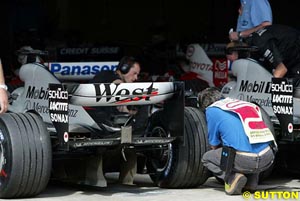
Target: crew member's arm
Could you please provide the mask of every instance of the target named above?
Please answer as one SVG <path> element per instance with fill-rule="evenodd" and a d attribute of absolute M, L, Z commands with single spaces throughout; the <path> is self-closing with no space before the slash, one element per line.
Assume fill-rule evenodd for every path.
<path fill-rule="evenodd" d="M 243 38 L 245 38 L 251 35 L 252 33 L 257 31 L 265 27 L 266 26 L 268 26 L 272 24 L 272 23 L 267 21 L 265 22 L 264 22 L 259 25 L 249 29 L 239 32 L 233 32 L 229 33 L 229 39 L 232 41 L 237 41 Z"/>
<path fill-rule="evenodd" d="M 216 149 L 221 147 L 222 145 L 220 134 L 219 130 L 217 129 L 219 128 L 218 123 L 218 118 L 216 118 L 217 115 L 215 111 L 216 111 L 216 108 L 207 108 L 205 113 L 206 117 L 208 132 L 208 141 L 210 145 L 211 149 Z"/>
<path fill-rule="evenodd" d="M 119 84 L 124 82 L 120 79 L 117 79 L 112 82 L 115 84 Z"/>
<path fill-rule="evenodd" d="M 0 60 L 0 114 L 1 114 L 7 111 L 8 107 L 8 101 L 7 90 L 7 86 L 5 85 L 5 81 L 1 59 Z"/>
<path fill-rule="evenodd" d="M 273 72 L 273 76 L 276 78 L 280 78 L 284 77 L 288 70 L 287 69 L 285 65 L 281 62 L 282 63 L 279 63 Z"/>
<path fill-rule="evenodd" d="M 261 52 L 264 58 L 272 65 L 274 69 L 273 72 L 273 76 L 276 78 L 281 78 L 285 76 L 288 70 L 284 63 L 283 62 L 283 58 L 281 54 L 274 41 L 272 40 L 265 40 L 259 42 L 264 43 L 264 41 L 267 41 L 263 47 L 263 51 Z"/>
<path fill-rule="evenodd" d="M 127 106 L 118 106 L 116 107 L 119 112 L 127 113 L 131 115 L 135 115 L 137 112 L 137 110 L 129 110 Z M 117 79 L 112 82 L 115 84 L 119 84 L 124 83 L 121 79 Z"/>

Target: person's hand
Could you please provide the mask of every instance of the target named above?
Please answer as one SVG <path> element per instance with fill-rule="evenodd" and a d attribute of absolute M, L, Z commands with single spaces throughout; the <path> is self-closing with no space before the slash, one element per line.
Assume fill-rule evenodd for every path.
<path fill-rule="evenodd" d="M 229 36 L 230 41 L 238 41 L 239 39 L 238 32 L 231 32 L 230 31 Z"/>
<path fill-rule="evenodd" d="M 137 110 L 135 109 L 130 109 L 130 110 L 126 107 L 128 106 L 117 106 L 117 110 L 120 112 L 122 112 L 127 113 L 131 115 L 135 115 L 137 112 Z"/>
<path fill-rule="evenodd" d="M 129 111 L 127 112 L 131 115 L 136 115 L 138 111 L 135 107 L 134 109 L 127 110 Z"/>
<path fill-rule="evenodd" d="M 8 107 L 8 98 L 7 91 L 4 89 L 0 88 L 0 114 L 5 113 L 7 111 Z"/>

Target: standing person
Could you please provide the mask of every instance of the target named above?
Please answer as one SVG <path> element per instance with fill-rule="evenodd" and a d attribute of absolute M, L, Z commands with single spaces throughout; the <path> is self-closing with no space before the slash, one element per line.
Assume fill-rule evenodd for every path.
<path fill-rule="evenodd" d="M 272 10 L 268 0 L 240 0 L 241 4 L 240 3 L 239 13 L 236 30 L 235 32 L 230 32 L 229 35 L 229 39 L 233 41 L 234 40 L 238 40 L 248 36 L 252 33 L 264 27 L 272 24 Z"/>
<path fill-rule="evenodd" d="M 140 70 L 141 70 L 139 62 L 133 57 L 128 56 L 124 56 L 120 61 L 117 67 L 116 71 L 101 71 L 100 73 L 96 74 L 94 78 L 93 77 L 92 82 L 103 83 L 111 83 L 109 82 L 116 83 L 129 83 L 137 81 Z"/>
<path fill-rule="evenodd" d="M 1 57 L 0 60 L 0 114 L 5 113 L 7 111 L 8 107 L 8 102 L 7 87 L 5 83 L 5 81 L 3 69 L 2 63 L 1 61 Z"/>
<path fill-rule="evenodd" d="M 243 58 L 249 58 L 250 56 L 250 51 L 246 49 L 242 49 L 248 47 L 248 45 L 247 44 L 240 41 L 233 41 L 229 43 L 228 43 L 225 50 L 225 54 L 227 59 L 228 69 L 228 81 L 235 80 L 234 76 L 232 74 L 232 64 L 235 60 Z"/>
<path fill-rule="evenodd" d="M 208 88 L 199 93 L 198 99 L 200 107 L 205 110 L 208 130 L 208 139 L 212 149 L 204 154 L 202 160 L 203 164 L 216 176 L 225 181 L 225 192 L 229 195 L 241 194 L 242 190 L 255 191 L 258 185 L 259 173 L 269 168 L 274 161 L 275 155 L 271 146 L 274 138 L 271 132 L 263 122 L 262 118 L 257 106 L 248 102 L 242 101 L 236 99 L 224 98 L 218 89 L 214 88 Z M 255 123 L 260 125 L 256 128 L 250 123 Z"/>
<path fill-rule="evenodd" d="M 259 30 L 255 32 L 245 39 L 246 43 L 251 46 L 257 46 L 259 56 L 264 58 L 266 62 L 271 65 L 267 65 L 268 70 L 272 72 L 274 77 L 279 78 L 285 77 L 292 78 L 300 78 L 300 32 L 294 28 L 283 25 L 270 25 Z"/>
<path fill-rule="evenodd" d="M 233 41 L 229 43 L 228 43 L 225 50 L 226 58 L 231 62 L 232 62 L 238 59 L 243 58 L 248 58 L 250 57 L 250 53 L 249 50 L 246 49 L 248 46 L 246 43 L 238 41 Z M 244 47 L 245 49 L 243 49 Z"/>
<path fill-rule="evenodd" d="M 96 83 L 113 83 L 117 84 L 124 83 L 131 83 L 137 81 L 139 73 L 140 73 L 141 69 L 140 64 L 136 59 L 136 58 L 129 56 L 124 56 L 120 61 L 117 67 L 116 71 L 102 71 L 94 76 L 94 77 L 91 81 L 91 82 Z M 135 114 L 137 112 L 128 110 L 126 106 L 121 106 L 116 108 L 121 112 L 126 112 L 131 114 Z"/>
<path fill-rule="evenodd" d="M 136 58 L 129 56 L 124 56 L 120 61 L 117 67 L 116 71 L 109 70 L 105 71 L 102 71 L 94 76 L 94 78 L 90 81 L 93 83 L 113 83 L 117 84 L 124 83 L 130 83 L 134 82 L 138 80 L 138 76 L 141 70 L 140 64 L 136 59 Z M 125 106 L 119 106 L 115 107 L 111 107 L 101 108 L 102 112 L 105 109 L 104 116 L 100 117 L 97 110 L 93 115 L 91 112 L 91 115 L 96 117 L 96 119 L 100 119 L 102 121 L 106 121 L 104 120 L 109 119 L 107 115 L 112 115 L 117 113 L 120 112 L 124 112 L 133 115 L 137 113 L 138 112 L 134 109 L 135 110 L 130 110 Z"/>
<path fill-rule="evenodd" d="M 113 83 L 117 84 L 124 83 L 131 83 L 137 81 L 141 68 L 139 63 L 134 57 L 128 56 L 124 56 L 120 61 L 117 67 L 116 71 L 102 71 L 96 75 L 90 82 L 97 83 Z M 137 170 L 137 163 L 136 165 L 137 158 L 135 150 L 131 149 L 127 149 L 125 150 L 121 150 L 117 153 L 110 153 L 104 156 L 108 162 L 111 162 L 112 154 L 116 154 L 115 157 L 120 157 L 120 171 L 119 180 L 122 184 L 133 185 L 133 180 Z M 103 108 L 103 107 L 97 109 L 93 111 L 89 111 L 90 115 L 102 122 L 104 122 L 115 114 L 126 113 L 130 115 L 136 115 L 138 111 L 137 112 L 136 108 L 131 109 L 125 106 L 119 106 L 115 107 L 107 107 Z M 139 123 L 141 118 L 137 118 L 135 123 Z M 123 158 L 121 157 L 120 153 L 124 151 Z"/>

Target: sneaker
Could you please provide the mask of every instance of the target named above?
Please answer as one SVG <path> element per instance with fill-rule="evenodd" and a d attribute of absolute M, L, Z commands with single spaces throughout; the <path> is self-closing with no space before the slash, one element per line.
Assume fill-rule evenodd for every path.
<path fill-rule="evenodd" d="M 256 190 L 257 188 L 249 186 L 244 186 L 242 190 L 242 192 L 249 192 L 253 194 Z"/>
<path fill-rule="evenodd" d="M 231 195 L 238 195 L 242 194 L 242 190 L 245 185 L 247 181 L 247 180 L 246 176 L 240 173 L 235 173 L 234 172 L 233 177 L 228 183 L 225 183 L 225 190 L 226 194 Z"/>
<path fill-rule="evenodd" d="M 249 191 L 247 192 L 253 193 L 255 192 L 258 186 L 259 176 L 259 174 L 248 174 L 250 175 L 246 175 L 247 179 L 247 182 L 242 190 L 242 192 Z"/>

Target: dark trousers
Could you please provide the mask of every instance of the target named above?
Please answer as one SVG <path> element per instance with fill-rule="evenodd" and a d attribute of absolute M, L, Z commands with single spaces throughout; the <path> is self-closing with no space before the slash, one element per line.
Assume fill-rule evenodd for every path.
<path fill-rule="evenodd" d="M 234 163 L 233 172 L 236 172 L 244 174 L 248 178 L 246 186 L 250 186 L 255 188 L 258 184 L 258 177 L 259 173 L 269 168 L 272 164 L 275 158 L 275 157 L 273 152 L 271 148 L 270 150 L 263 154 L 263 155 L 255 157 L 242 155 L 237 153 L 235 157 Z M 205 166 L 219 178 L 224 180 L 225 176 L 225 172 L 221 170 L 220 165 L 222 148 L 219 148 L 215 150 L 211 150 L 205 153 L 202 158 L 202 161 L 204 165 Z"/>

